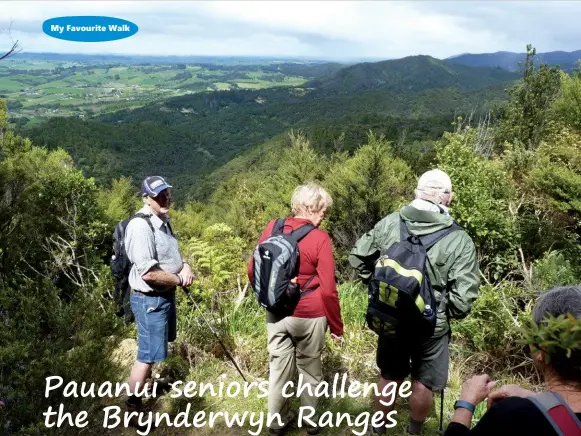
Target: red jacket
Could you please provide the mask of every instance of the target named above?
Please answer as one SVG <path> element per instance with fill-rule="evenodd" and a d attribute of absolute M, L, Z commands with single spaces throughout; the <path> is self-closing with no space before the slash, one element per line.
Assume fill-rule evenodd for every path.
<path fill-rule="evenodd" d="M 315 276 L 307 288 L 316 290 L 301 298 L 292 316 L 300 318 L 313 318 L 325 316 L 331 331 L 334 335 L 343 336 L 343 325 L 335 279 L 335 265 L 332 250 L 331 240 L 328 234 L 317 227 L 301 240 L 298 244 L 300 255 L 298 282 L 301 289 L 311 277 Z M 311 224 L 310 220 L 288 217 L 283 230 L 285 233 L 296 229 L 306 224 Z M 265 228 L 258 242 L 260 244 L 272 234 L 273 227 L 276 220 L 272 220 Z M 248 265 L 248 276 L 252 284 L 253 281 L 253 259 L 251 258 Z"/>

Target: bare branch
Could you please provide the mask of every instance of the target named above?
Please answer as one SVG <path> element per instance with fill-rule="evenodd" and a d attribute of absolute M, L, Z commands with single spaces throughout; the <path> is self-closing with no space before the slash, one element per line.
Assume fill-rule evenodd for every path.
<path fill-rule="evenodd" d="M 51 259 L 51 266 L 54 272 L 62 273 L 71 283 L 80 288 L 86 288 L 92 283 L 96 283 L 100 281 L 98 276 L 91 266 L 90 254 L 80 241 L 79 234 L 79 213 L 77 205 L 79 199 L 79 195 L 75 194 L 72 199 L 66 199 L 63 206 L 66 213 L 64 217 L 58 217 L 59 223 L 65 232 L 64 236 L 59 235 L 55 235 L 47 237 L 43 245 L 44 250 L 48 253 Z"/>
<path fill-rule="evenodd" d="M 0 33 L 6 33 L 8 36 L 11 42 L 11 47 L 8 51 L 3 54 L 0 54 L 0 60 L 2 60 L 15 55 L 21 52 L 22 50 L 19 40 L 14 40 L 11 33 L 12 27 L 13 22 L 11 22 L 9 28 L 6 30 L 0 30 Z"/>

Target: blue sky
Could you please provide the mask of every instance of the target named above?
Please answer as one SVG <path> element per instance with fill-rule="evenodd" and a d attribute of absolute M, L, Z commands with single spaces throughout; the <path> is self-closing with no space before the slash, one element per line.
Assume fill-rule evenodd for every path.
<path fill-rule="evenodd" d="M 107 1 L 75 2 L 22 2 L 0 1 L 0 29 L 8 27 L 12 20 L 12 36 L 20 40 L 24 51 L 36 52 L 195 55 L 233 55 L 293 57 L 307 57 L 332 60 L 387 59 L 419 54 L 426 54 L 441 58 L 467 52 L 480 53 L 506 50 L 523 52 L 528 43 L 534 44 L 538 52 L 559 50 L 570 51 L 581 49 L 581 26 L 577 25 L 581 12 L 581 2 L 565 1 L 480 1 L 368 1 L 296 1 L 170 2 L 140 1 L 118 2 Z M 72 15 L 101 15 L 119 17 L 133 22 L 139 26 L 139 33 L 127 39 L 100 43 L 82 43 L 57 40 L 42 33 L 42 21 L 54 17 Z M 8 46 L 9 38 L 0 34 L 0 51 Z"/>

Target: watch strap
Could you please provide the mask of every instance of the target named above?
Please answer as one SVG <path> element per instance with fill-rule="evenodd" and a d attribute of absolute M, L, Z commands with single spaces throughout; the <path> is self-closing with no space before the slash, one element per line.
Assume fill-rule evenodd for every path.
<path fill-rule="evenodd" d="M 457 400 L 454 404 L 454 409 L 460 408 L 464 408 L 468 410 L 473 414 L 474 414 L 476 406 L 473 404 L 467 401 L 461 400 Z"/>

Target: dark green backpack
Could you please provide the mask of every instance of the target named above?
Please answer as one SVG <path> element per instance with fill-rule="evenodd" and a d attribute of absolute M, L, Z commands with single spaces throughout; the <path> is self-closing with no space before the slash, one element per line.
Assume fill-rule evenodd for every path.
<path fill-rule="evenodd" d="M 437 302 L 427 272 L 427 253 L 437 242 L 450 233 L 462 229 L 455 221 L 451 226 L 431 234 L 418 237 L 409 233 L 405 222 L 401 219 L 400 230 L 400 241 L 383 249 L 377 262 L 368 289 L 368 305 L 366 319 L 369 328 L 382 337 L 394 337 L 416 339 L 427 339 L 434 334 L 437 317 Z"/>

